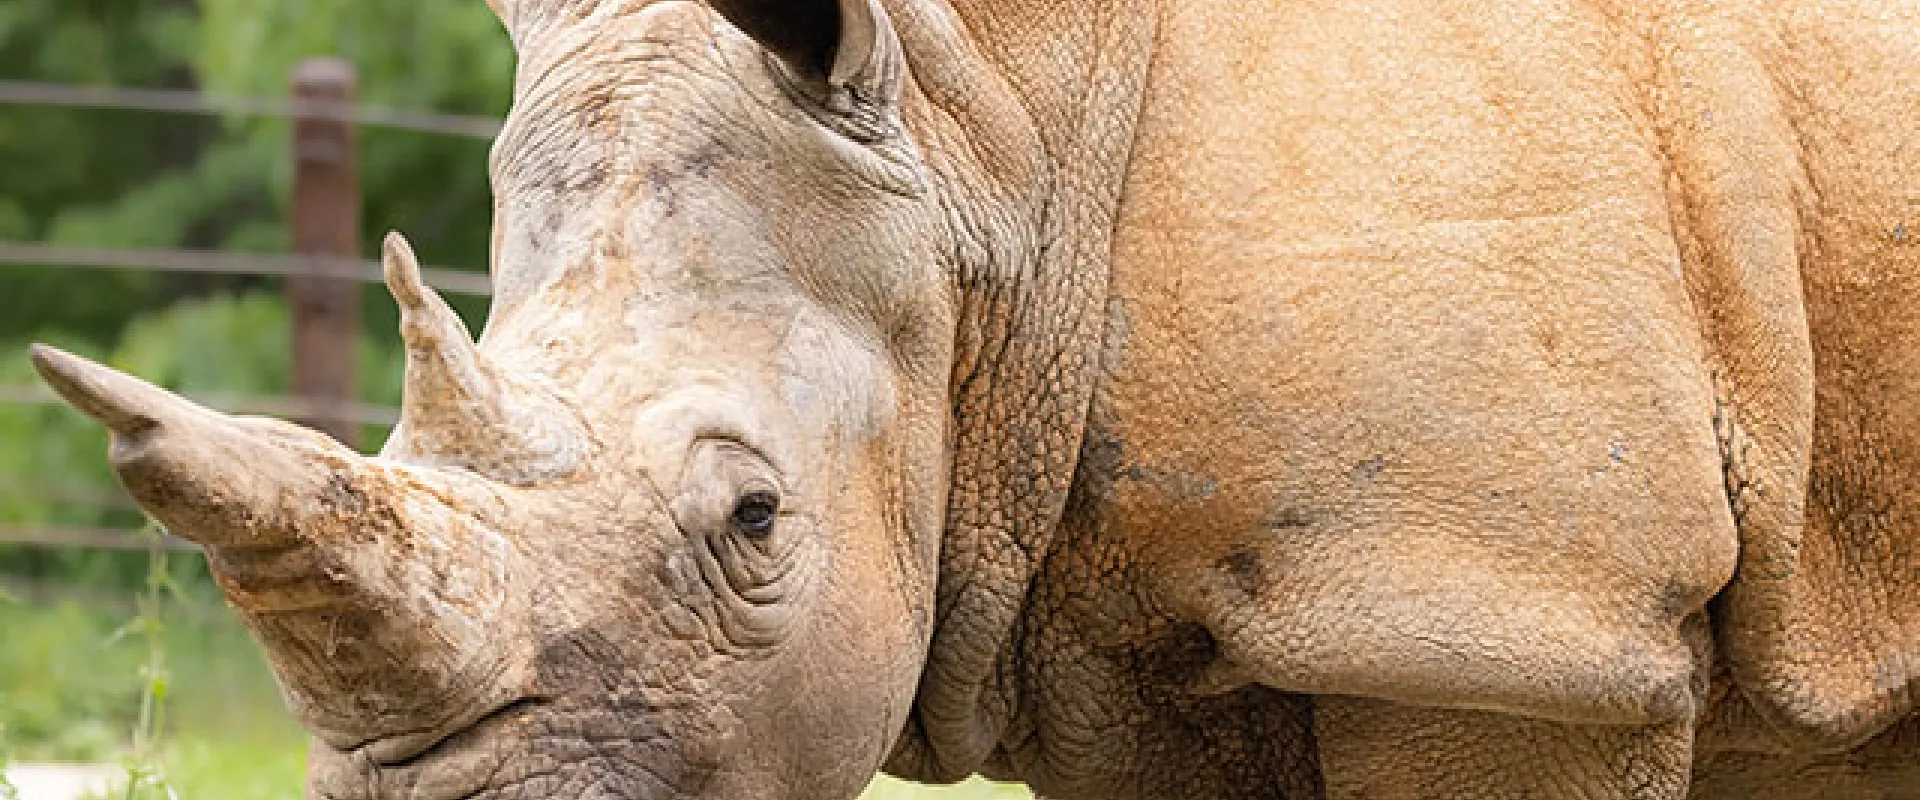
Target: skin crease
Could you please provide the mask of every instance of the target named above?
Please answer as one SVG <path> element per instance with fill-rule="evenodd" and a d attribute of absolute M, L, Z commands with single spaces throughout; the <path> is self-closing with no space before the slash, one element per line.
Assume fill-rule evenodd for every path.
<path fill-rule="evenodd" d="M 1905 84 L 1920 56 L 1920 6 L 1903 0 L 1371 0 L 1233 4 L 1184 2 L 496 0 L 520 58 L 515 108 L 494 150 L 496 305 L 478 344 L 419 279 L 402 239 L 386 252 L 409 349 L 406 420 L 375 459 L 277 422 L 226 418 L 58 350 L 35 352 L 49 383 L 115 431 L 114 461 L 133 495 L 176 532 L 200 541 L 315 738 L 309 791 L 318 798 L 852 798 L 874 768 L 939 782 L 980 771 L 1061 798 L 1887 798 L 1920 796 L 1920 732 L 1911 713 L 1920 652 L 1919 422 L 1904 399 L 1920 380 L 1920 331 L 1906 313 L 1920 278 L 1920 97 Z M 748 496 L 778 501 L 772 527 L 755 534 L 737 512 Z"/>

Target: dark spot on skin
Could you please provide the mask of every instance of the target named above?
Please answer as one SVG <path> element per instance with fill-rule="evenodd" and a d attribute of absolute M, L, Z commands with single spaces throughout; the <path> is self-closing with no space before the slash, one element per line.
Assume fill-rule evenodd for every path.
<path fill-rule="evenodd" d="M 1250 597 L 1257 595 L 1263 584 L 1263 566 L 1259 555 L 1254 550 L 1240 547 L 1218 561 L 1217 567 L 1228 576 L 1242 593 Z"/>
<path fill-rule="evenodd" d="M 663 216 L 671 217 L 677 213 L 677 199 L 669 173 L 663 169 L 656 167 L 648 170 L 646 176 L 646 181 L 654 198 L 661 204 Z"/>
<path fill-rule="evenodd" d="M 358 488 L 353 485 L 347 476 L 337 473 L 329 476 L 327 486 L 317 499 L 323 506 L 336 513 L 352 515 L 361 513 L 367 508 L 367 498 Z"/>
<path fill-rule="evenodd" d="M 1558 363 L 1557 353 L 1561 344 L 1561 334 L 1557 324 L 1550 322 L 1546 322 L 1535 326 L 1534 334 L 1541 348 L 1547 355 L 1551 363 Z"/>
<path fill-rule="evenodd" d="M 1184 502 L 1198 502 L 1212 498 L 1219 490 L 1218 480 L 1209 476 L 1197 475 L 1177 470 L 1167 470 L 1144 464 L 1128 465 L 1125 475 L 1129 479 L 1145 483 Z"/>
<path fill-rule="evenodd" d="M 590 191 L 605 185 L 612 171 L 603 161 L 590 162 L 563 176 L 558 188 L 564 191 Z"/>
<path fill-rule="evenodd" d="M 664 215 L 673 216 L 678 210 L 678 191 L 675 185 L 682 179 L 689 178 L 699 181 L 708 181 L 719 163 L 719 154 L 711 149 L 703 149 L 679 164 L 653 166 L 648 169 L 644 181 L 654 197 L 661 203 Z"/>
<path fill-rule="evenodd" d="M 1364 488 L 1371 485 L 1384 470 L 1386 465 L 1383 457 L 1376 456 L 1354 464 L 1349 473 L 1350 482 L 1357 487 Z"/>
<path fill-rule="evenodd" d="M 603 690 L 618 689 L 617 670 L 609 668 L 624 663 L 624 655 L 618 645 L 599 630 L 588 628 L 577 628 L 559 634 L 544 642 L 535 661 L 536 669 L 544 686 L 569 688 L 598 687 Z"/>
<path fill-rule="evenodd" d="M 1091 408 L 1081 444 L 1081 450 L 1063 507 L 1063 523 L 1081 530 L 1094 530 L 1098 528 L 1103 510 L 1112 499 L 1114 483 L 1121 478 L 1125 457 L 1125 444 L 1100 402 L 1096 401 Z"/>
<path fill-rule="evenodd" d="M 584 98 L 577 109 L 578 114 L 584 119 L 589 129 L 594 129 L 614 119 L 611 109 L 613 102 L 613 95 L 609 90 L 586 92 Z"/>
<path fill-rule="evenodd" d="M 719 162 L 719 153 L 714 149 L 710 147 L 701 150 L 692 155 L 686 162 L 686 171 L 694 177 L 701 179 L 709 178 Z"/>
<path fill-rule="evenodd" d="M 1279 510 L 1267 523 L 1268 527 L 1278 530 L 1291 530 L 1308 528 L 1314 523 L 1307 511 L 1297 508 L 1289 507 Z"/>
<path fill-rule="evenodd" d="M 1905 659 L 1896 655 L 1876 661 L 1874 672 L 1874 678 L 1877 688 L 1887 692 L 1897 691 L 1904 687 L 1911 674 L 1911 672 Z"/>
<path fill-rule="evenodd" d="M 1629 453 L 1627 446 L 1624 442 L 1616 440 L 1610 443 L 1608 450 L 1608 463 L 1589 470 L 1590 475 L 1597 478 L 1603 476 L 1624 463 Z"/>
<path fill-rule="evenodd" d="M 1661 587 L 1658 602 L 1662 611 L 1674 618 L 1683 618 L 1699 610 L 1699 595 L 1691 585 L 1673 579 Z"/>

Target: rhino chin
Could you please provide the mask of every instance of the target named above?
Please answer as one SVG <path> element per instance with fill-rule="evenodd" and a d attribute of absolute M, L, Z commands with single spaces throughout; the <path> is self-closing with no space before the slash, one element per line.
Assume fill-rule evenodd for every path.
<path fill-rule="evenodd" d="M 327 800 L 530 800 L 549 797 L 666 800 L 717 796 L 713 784 L 714 769 L 688 756 L 684 742 L 664 734 L 646 714 L 619 719 L 597 715 L 582 719 L 565 699 L 523 697 L 507 703 L 399 758 L 385 761 L 373 751 L 381 747 L 397 753 L 398 738 L 344 751 L 317 745 L 312 753 L 310 786 L 315 796 Z"/>

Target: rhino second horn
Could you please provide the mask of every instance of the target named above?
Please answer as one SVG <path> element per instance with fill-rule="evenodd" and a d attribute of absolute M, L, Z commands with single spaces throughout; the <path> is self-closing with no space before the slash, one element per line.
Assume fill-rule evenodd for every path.
<path fill-rule="evenodd" d="M 406 239 L 396 232 L 385 237 L 383 263 L 386 282 L 401 311 L 401 329 L 406 351 L 406 371 L 401 423 L 394 431 L 384 454 L 403 459 L 464 468 L 505 483 L 526 486 L 572 473 L 591 451 L 591 439 L 577 412 L 554 391 L 499 369 L 478 350 L 467 327 L 447 303 L 422 280 L 418 261 Z"/>

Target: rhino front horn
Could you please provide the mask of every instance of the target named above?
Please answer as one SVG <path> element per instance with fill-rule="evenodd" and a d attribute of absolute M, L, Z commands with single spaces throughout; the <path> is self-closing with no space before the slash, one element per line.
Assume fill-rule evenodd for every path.
<path fill-rule="evenodd" d="M 319 736 L 337 749 L 368 745 L 376 758 L 397 758 L 431 743 L 435 732 L 476 717 L 512 695 L 514 680 L 493 681 L 525 662 L 510 648 L 523 606 L 515 581 L 517 550 L 500 523 L 507 515 L 495 486 L 470 475 L 360 456 L 324 434 L 277 420 L 230 416 L 210 410 L 146 382 L 53 347 L 35 346 L 30 357 L 42 376 L 62 397 L 112 430 L 111 458 L 123 484 L 145 510 L 177 535 L 202 543 L 222 590 L 266 648 L 292 708 Z M 410 653 L 405 663 L 395 662 L 393 653 Z"/>
<path fill-rule="evenodd" d="M 301 520 L 298 507 L 289 501 L 304 490 L 329 485 L 337 465 L 345 464 L 354 454 L 319 433 L 274 421 L 231 417 L 203 407 L 149 383 L 51 346 L 33 345 L 30 357 L 43 379 L 68 403 L 107 426 L 112 433 L 111 459 L 127 491 L 172 532 L 204 544 L 222 546 L 272 546 L 290 541 Z"/>

